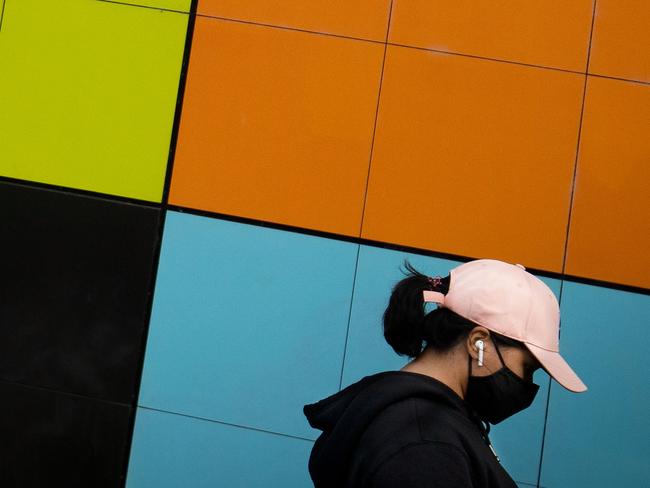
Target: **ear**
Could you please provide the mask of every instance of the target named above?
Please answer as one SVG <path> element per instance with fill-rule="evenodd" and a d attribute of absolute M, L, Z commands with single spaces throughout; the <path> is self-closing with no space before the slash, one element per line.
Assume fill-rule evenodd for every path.
<path fill-rule="evenodd" d="M 481 326 L 477 326 L 469 332 L 466 342 L 465 346 L 468 354 L 474 359 L 478 359 L 478 348 L 476 345 L 477 340 L 481 340 L 485 343 L 484 352 L 487 347 L 489 335 L 489 330 Z"/>

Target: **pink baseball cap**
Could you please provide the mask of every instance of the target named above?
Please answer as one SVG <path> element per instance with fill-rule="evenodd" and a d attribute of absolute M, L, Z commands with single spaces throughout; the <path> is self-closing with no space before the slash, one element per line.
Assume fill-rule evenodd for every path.
<path fill-rule="evenodd" d="M 559 353 L 559 325 L 560 317 L 558 301 L 550 288 L 539 279 L 525 270 L 524 266 L 490 259 L 481 259 L 465 263 L 451 270 L 449 289 L 447 295 L 433 291 L 424 291 L 424 301 L 436 303 L 485 328 L 523 343 L 551 376 L 566 389 L 575 392 L 582 392 L 588 389 Z"/>

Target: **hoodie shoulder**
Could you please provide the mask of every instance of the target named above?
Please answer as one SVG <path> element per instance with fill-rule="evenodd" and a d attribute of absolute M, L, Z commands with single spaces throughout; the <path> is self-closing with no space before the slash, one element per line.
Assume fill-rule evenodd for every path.
<path fill-rule="evenodd" d="M 345 486 L 345 480 L 355 477 L 354 471 L 365 471 L 393 451 L 412 441 L 422 440 L 420 411 L 455 410 L 463 416 L 464 403 L 451 389 L 434 379 L 423 375 L 398 371 L 394 371 L 368 376 L 333 395 L 313 404 L 305 406 L 304 411 L 311 426 L 323 431 L 317 440 L 310 456 L 309 470 L 316 487 Z"/>
<path fill-rule="evenodd" d="M 359 440 L 350 471 L 351 478 L 361 480 L 360 486 L 367 480 L 367 476 L 405 449 L 413 450 L 408 446 L 422 446 L 416 452 L 428 451 L 431 445 L 438 446 L 450 446 L 443 449 L 451 448 L 464 453 L 464 438 L 471 432 L 478 433 L 477 429 L 467 417 L 444 402 L 431 398 L 410 397 L 390 405 L 377 415 L 368 426 Z"/>

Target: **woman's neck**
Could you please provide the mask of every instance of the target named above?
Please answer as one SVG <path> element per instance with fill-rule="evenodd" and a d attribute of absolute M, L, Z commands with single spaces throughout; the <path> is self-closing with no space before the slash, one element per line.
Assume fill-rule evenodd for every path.
<path fill-rule="evenodd" d="M 459 365 L 463 364 L 467 365 L 467 360 L 458 357 L 460 352 L 457 347 L 445 353 L 436 352 L 428 347 L 413 360 L 403 367 L 401 371 L 423 374 L 431 377 L 443 383 L 453 390 L 462 399 L 464 399 L 467 382 L 467 367 L 460 370 Z"/>

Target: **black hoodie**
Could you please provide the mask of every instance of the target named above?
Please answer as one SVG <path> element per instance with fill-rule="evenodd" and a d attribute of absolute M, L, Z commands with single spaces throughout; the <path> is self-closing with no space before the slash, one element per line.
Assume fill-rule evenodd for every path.
<path fill-rule="evenodd" d="M 422 374 L 400 371 L 390 371 L 369 376 L 335 394 L 316 403 L 304 406 L 304 412 L 311 426 L 323 431 L 313 447 L 309 462 L 309 471 L 316 488 L 419 488 L 423 487 L 454 488 L 516 488 L 516 484 L 501 466 L 490 446 L 486 428 L 456 393 L 443 383 Z"/>

